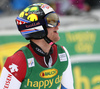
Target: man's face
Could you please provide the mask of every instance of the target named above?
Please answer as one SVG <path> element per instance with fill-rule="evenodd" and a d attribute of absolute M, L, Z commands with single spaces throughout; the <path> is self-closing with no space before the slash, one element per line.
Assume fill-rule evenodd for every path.
<path fill-rule="evenodd" d="M 58 32 L 57 32 L 59 28 L 57 28 L 61 25 L 60 24 L 59 22 L 58 25 L 55 27 L 47 28 L 48 33 L 47 37 L 55 43 L 56 42 L 60 40 L 60 38 Z"/>

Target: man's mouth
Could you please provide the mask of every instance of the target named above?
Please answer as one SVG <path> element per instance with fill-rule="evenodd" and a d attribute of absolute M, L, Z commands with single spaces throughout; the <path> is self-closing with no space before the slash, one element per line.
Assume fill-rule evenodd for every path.
<path fill-rule="evenodd" d="M 57 31 L 54 31 L 54 33 L 57 33 Z"/>

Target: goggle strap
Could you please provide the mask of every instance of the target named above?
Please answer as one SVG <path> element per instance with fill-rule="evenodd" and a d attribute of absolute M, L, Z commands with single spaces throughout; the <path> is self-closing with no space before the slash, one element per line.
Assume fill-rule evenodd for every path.
<path fill-rule="evenodd" d="M 55 44 L 46 36 L 45 35 L 44 39 L 48 44 L 52 46 L 53 45 Z"/>
<path fill-rule="evenodd" d="M 52 46 L 52 45 L 55 43 L 51 42 L 48 44 Z"/>

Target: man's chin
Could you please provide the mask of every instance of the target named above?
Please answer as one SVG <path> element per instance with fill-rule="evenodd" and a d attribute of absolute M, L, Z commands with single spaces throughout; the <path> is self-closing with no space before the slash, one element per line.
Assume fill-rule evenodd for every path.
<path fill-rule="evenodd" d="M 58 39 L 54 41 L 54 43 L 58 42 L 60 40 L 60 36 Z"/>

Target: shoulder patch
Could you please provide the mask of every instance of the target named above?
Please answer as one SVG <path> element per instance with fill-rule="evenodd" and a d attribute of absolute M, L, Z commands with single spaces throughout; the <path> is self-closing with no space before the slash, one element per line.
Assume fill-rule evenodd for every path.
<path fill-rule="evenodd" d="M 34 58 L 30 58 L 26 60 L 28 61 L 28 67 L 32 67 L 35 66 Z"/>
<path fill-rule="evenodd" d="M 66 61 L 67 61 L 67 57 L 65 53 L 60 53 L 62 54 L 58 54 L 61 62 Z"/>

